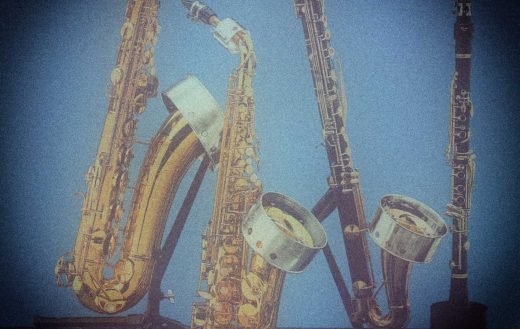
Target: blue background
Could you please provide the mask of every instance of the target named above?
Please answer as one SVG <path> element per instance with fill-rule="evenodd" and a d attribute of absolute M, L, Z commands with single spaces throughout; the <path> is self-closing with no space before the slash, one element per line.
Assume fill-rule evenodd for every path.
<path fill-rule="evenodd" d="M 81 200 L 73 193 L 86 190 L 83 176 L 94 159 L 107 105 L 109 75 L 115 63 L 126 1 L 6 1 L 0 1 L 1 25 L 1 144 L 0 201 L 2 216 L 0 223 L 0 326 L 31 324 L 32 316 L 95 316 L 79 304 L 70 290 L 55 287 L 53 273 L 56 259 L 72 248 L 79 224 Z M 355 166 L 360 170 L 367 217 L 371 220 L 381 196 L 390 193 L 404 194 L 420 200 L 442 214 L 450 198 L 450 169 L 443 157 L 448 141 L 449 87 L 454 68 L 453 14 L 451 1 L 329 1 L 325 3 L 333 45 L 343 65 L 348 105 L 347 122 Z M 518 35 L 520 12 L 510 1 L 474 1 L 473 12 L 474 32 L 472 70 L 472 100 L 476 111 L 472 121 L 472 147 L 478 157 L 470 227 L 470 299 L 489 305 L 489 328 L 520 328 L 520 285 L 518 249 L 519 148 L 518 77 L 520 72 Z M 256 104 L 256 132 L 260 143 L 260 175 L 266 191 L 283 192 L 310 209 L 327 189 L 328 165 L 321 137 L 321 130 L 300 20 L 295 16 L 292 0 L 206 1 L 222 18 L 233 17 L 251 32 L 258 62 L 254 85 Z M 155 55 L 161 91 L 189 74 L 197 75 L 224 108 L 227 77 L 238 61 L 214 40 L 207 27 L 188 21 L 179 1 L 163 1 L 159 13 L 160 33 Z M 303 274 L 287 276 L 281 300 L 278 326 L 311 327 L 341 327 L 350 326 L 322 253 Z M 175 304 L 162 304 L 161 314 L 189 324 L 200 260 L 200 236 L 211 214 L 216 173 L 208 173 L 163 282 L 163 290 L 172 289 L 178 297 Z M 444 239 L 431 264 L 414 266 L 410 288 L 412 311 L 409 327 L 429 327 L 429 305 L 448 298 L 451 243 L 449 236 Z M 159 98 L 154 98 L 139 121 L 138 139 L 149 140 L 168 114 Z M 324 224 L 333 252 L 349 282 L 338 219 L 335 212 Z M 370 247 L 378 283 L 382 282 L 378 248 L 371 242 Z M 190 171 L 173 206 L 170 223 L 194 171 Z M 132 167 L 135 176 L 146 147 L 136 144 L 137 154 Z M 142 313 L 146 304 L 142 302 L 126 313 Z M 377 295 L 384 306 L 384 292 Z"/>

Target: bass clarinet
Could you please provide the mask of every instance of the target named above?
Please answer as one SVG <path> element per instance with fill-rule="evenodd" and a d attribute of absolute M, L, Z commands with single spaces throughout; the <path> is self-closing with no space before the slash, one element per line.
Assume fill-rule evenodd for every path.
<path fill-rule="evenodd" d="M 338 210 L 354 295 L 353 299 L 344 284 L 331 253 L 325 248 L 325 254 L 352 325 L 356 328 L 363 328 L 365 323 L 374 328 L 404 328 L 409 319 L 408 286 L 412 263 L 422 263 L 430 261 L 432 256 L 447 228 L 439 215 L 425 205 L 416 200 L 398 195 L 388 195 L 382 198 L 378 209 L 369 227 L 366 222 L 358 172 L 353 166 L 350 143 L 348 137 L 344 118 L 346 114 L 346 98 L 341 74 L 341 70 L 337 71 L 333 58 L 334 52 L 330 45 L 331 34 L 327 28 L 327 19 L 324 13 L 324 0 L 294 0 L 296 14 L 302 21 L 308 57 L 311 69 L 321 122 L 324 142 L 330 167 L 329 190 L 314 209 L 319 219 L 325 219 L 336 207 Z M 382 250 L 381 257 L 389 309 L 388 313 L 383 315 L 380 308 L 376 303 L 374 279 L 366 235 L 367 231 Z"/>

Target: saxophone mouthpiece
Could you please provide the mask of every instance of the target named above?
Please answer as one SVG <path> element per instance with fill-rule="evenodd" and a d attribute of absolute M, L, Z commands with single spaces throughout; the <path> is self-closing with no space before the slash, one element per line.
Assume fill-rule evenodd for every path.
<path fill-rule="evenodd" d="M 188 18 L 196 22 L 200 22 L 211 25 L 217 25 L 218 21 L 216 13 L 209 7 L 205 4 L 199 1 L 185 0 L 181 0 L 184 7 L 188 9 Z"/>

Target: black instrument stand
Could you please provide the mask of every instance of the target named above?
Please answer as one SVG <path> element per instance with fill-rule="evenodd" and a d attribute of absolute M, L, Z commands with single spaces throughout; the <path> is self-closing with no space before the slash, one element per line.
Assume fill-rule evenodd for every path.
<path fill-rule="evenodd" d="M 438 302 L 431 305 L 430 329 L 486 329 L 486 311 L 487 307 L 483 304 L 475 302 L 469 302 L 466 307 L 457 307 L 448 301 Z"/>

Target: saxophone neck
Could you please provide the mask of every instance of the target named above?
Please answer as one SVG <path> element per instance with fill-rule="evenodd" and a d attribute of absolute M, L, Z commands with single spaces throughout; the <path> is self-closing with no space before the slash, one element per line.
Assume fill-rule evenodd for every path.
<path fill-rule="evenodd" d="M 240 53 L 245 54 L 254 55 L 252 44 L 249 34 L 240 24 L 231 18 L 219 19 L 216 13 L 207 5 L 200 1 L 182 0 L 182 3 L 188 11 L 188 18 L 195 22 L 199 22 L 210 25 L 214 36 L 217 41 L 232 54 Z"/>

